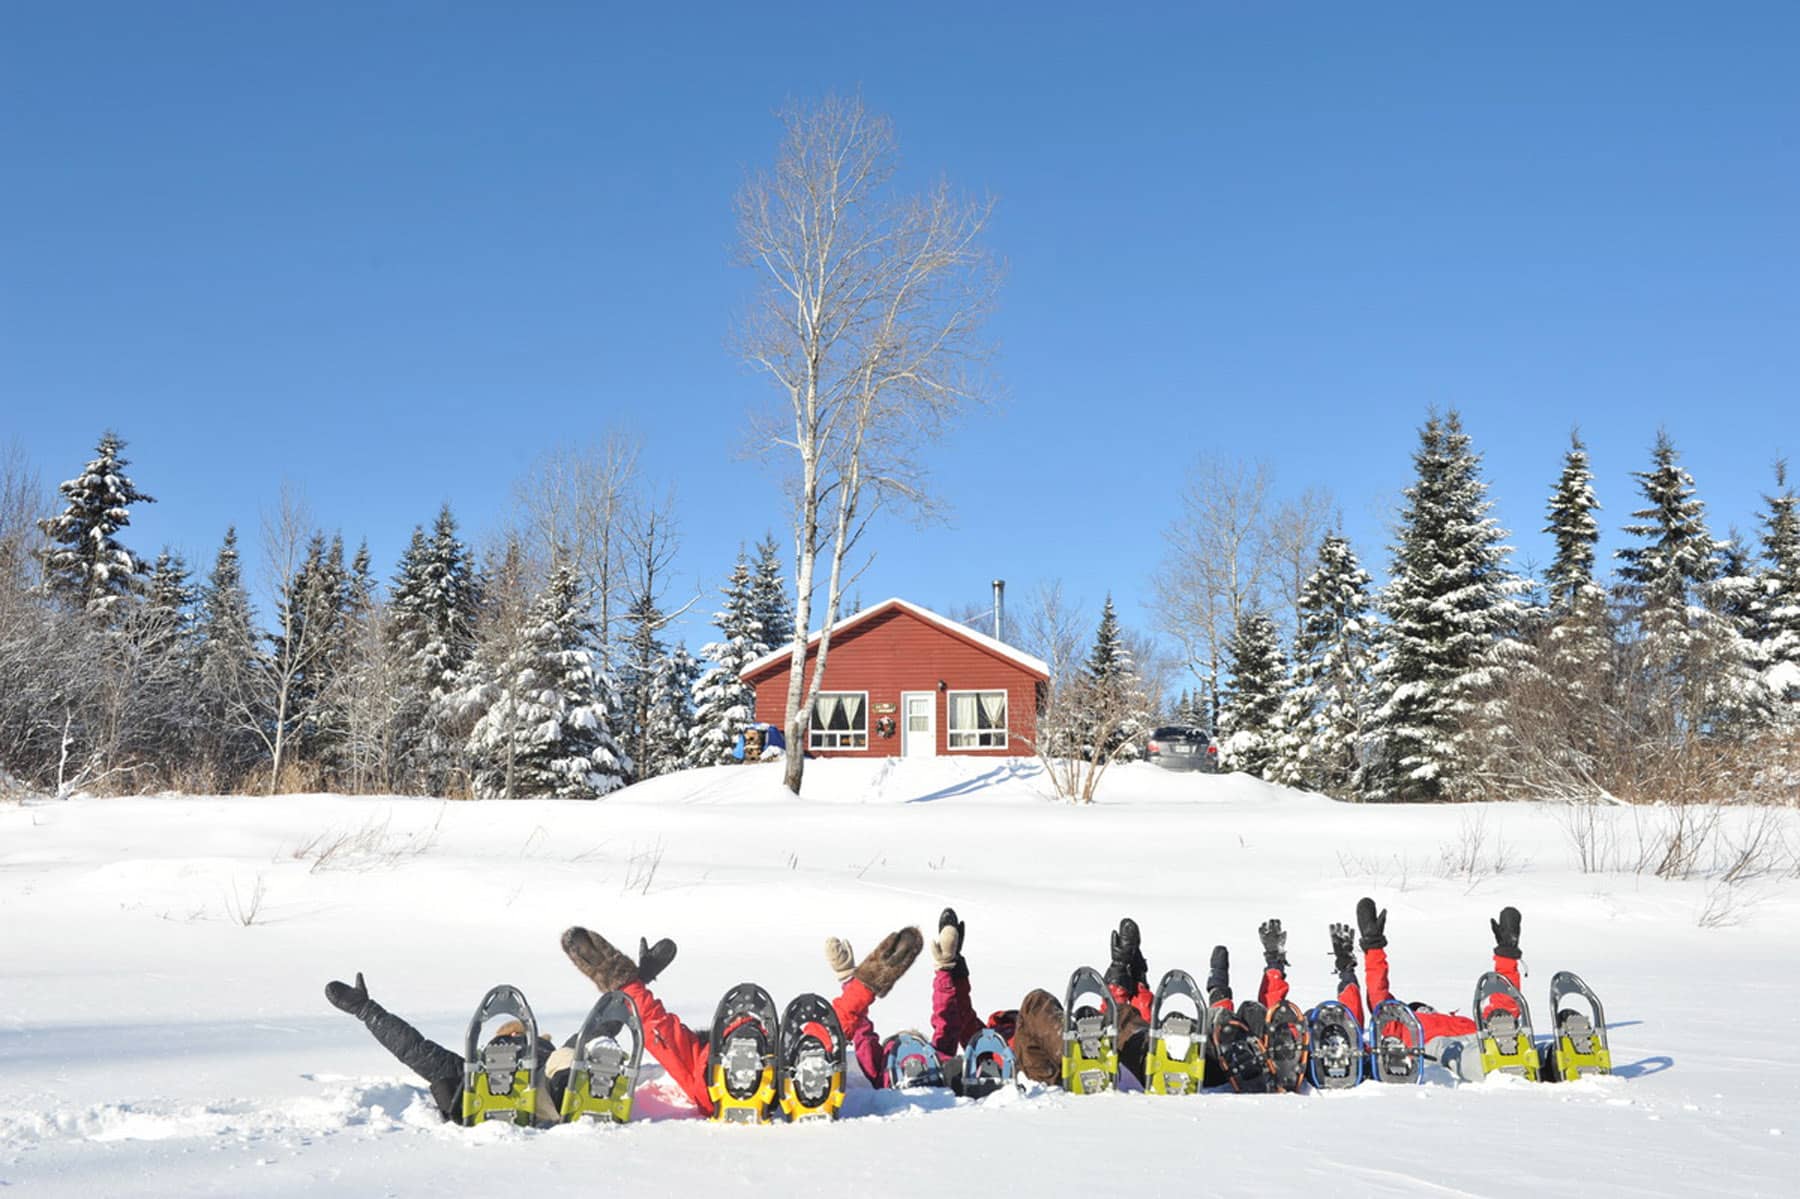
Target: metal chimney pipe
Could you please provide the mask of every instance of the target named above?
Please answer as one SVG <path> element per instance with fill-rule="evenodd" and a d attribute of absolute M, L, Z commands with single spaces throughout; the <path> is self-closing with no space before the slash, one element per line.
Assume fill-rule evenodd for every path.
<path fill-rule="evenodd" d="M 993 635 L 996 640 L 1003 640 L 1004 592 L 1005 585 L 1004 580 L 996 579 L 992 583 L 994 600 L 993 609 Z"/>

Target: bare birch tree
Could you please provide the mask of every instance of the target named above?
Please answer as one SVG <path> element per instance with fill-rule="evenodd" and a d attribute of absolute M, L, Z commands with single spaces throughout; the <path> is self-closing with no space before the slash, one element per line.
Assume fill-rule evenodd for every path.
<path fill-rule="evenodd" d="M 861 568 L 846 565 L 871 519 L 886 507 L 925 507 L 924 473 L 916 453 L 966 407 L 985 398 L 988 345 L 980 330 L 997 292 L 1000 271 L 981 242 L 993 205 L 959 198 L 943 181 L 918 194 L 907 194 L 895 182 L 897 151 L 890 123 L 853 98 L 829 97 L 814 106 L 791 105 L 781 115 L 785 133 L 773 168 L 752 174 L 735 198 L 741 262 L 756 274 L 755 294 L 736 336 L 743 357 L 773 380 L 785 404 L 767 430 L 766 449 L 790 457 L 795 543 L 795 629 L 785 723 L 789 748 L 784 783 L 799 793 L 812 706 L 829 655 L 829 627 L 837 620 L 845 591 Z M 822 634 L 810 678 L 806 670 L 808 636 L 816 625 Z M 825 568 L 822 615 L 815 601 L 821 557 Z"/>
<path fill-rule="evenodd" d="M 1225 673 L 1229 642 L 1243 612 L 1259 605 L 1276 565 L 1268 534 L 1271 480 L 1265 464 L 1205 457 L 1195 466 L 1181 497 L 1181 515 L 1164 534 L 1169 550 L 1153 582 L 1157 619 L 1163 630 L 1175 639 L 1200 682 L 1212 720 L 1217 722 L 1221 679 Z"/>
<path fill-rule="evenodd" d="M 575 570 L 593 605 L 602 661 L 611 665 L 615 625 L 624 617 L 627 602 L 623 597 L 629 583 L 626 561 L 630 521 L 637 506 L 639 441 L 623 433 L 610 432 L 596 442 L 585 446 L 560 446 L 540 457 L 515 485 L 514 493 L 525 527 L 529 532 L 533 557 L 542 583 L 555 560 L 567 560 Z"/>

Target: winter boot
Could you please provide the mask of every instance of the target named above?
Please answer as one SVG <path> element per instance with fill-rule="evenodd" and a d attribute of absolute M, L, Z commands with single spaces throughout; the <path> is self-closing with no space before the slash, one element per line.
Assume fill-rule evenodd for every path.
<path fill-rule="evenodd" d="M 1223 1002 L 1228 1003 L 1233 998 L 1229 980 L 1229 954 L 1226 946 L 1218 945 L 1212 952 L 1207 987 L 1207 998 L 1209 1005 L 1217 1005 Z"/>
<path fill-rule="evenodd" d="M 911 965 L 923 947 L 922 935 L 918 927 L 907 927 L 890 934 L 856 966 L 852 976 L 867 986 L 877 998 L 886 996 Z"/>
<path fill-rule="evenodd" d="M 635 962 L 599 935 L 577 925 L 566 930 L 561 939 L 562 948 L 573 964 L 603 992 L 618 990 L 630 983 L 640 981 L 639 969 Z"/>
<path fill-rule="evenodd" d="M 1019 1009 L 1013 1043 L 1018 1070 L 1033 1081 L 1050 1086 L 1060 1086 L 1062 1071 L 1064 1011 L 1061 1001 L 1047 991 L 1036 989 L 1025 996 Z"/>
<path fill-rule="evenodd" d="M 1271 918 L 1259 926 L 1259 936 L 1263 947 L 1266 967 L 1284 971 L 1288 964 L 1285 949 L 1287 934 L 1278 918 Z"/>
<path fill-rule="evenodd" d="M 1494 956 L 1517 961 L 1521 956 L 1520 945 L 1521 915 L 1517 908 L 1508 905 L 1500 913 L 1497 919 L 1489 921 L 1495 937 Z"/>
<path fill-rule="evenodd" d="M 855 954 L 849 941 L 834 937 L 825 939 L 824 948 L 825 955 L 828 966 L 833 972 L 840 984 L 847 982 L 855 974 Z"/>
<path fill-rule="evenodd" d="M 938 932 L 931 944 L 931 952 L 936 968 L 949 971 L 960 976 L 967 973 L 966 964 L 962 957 L 961 951 L 966 931 L 966 923 L 959 920 L 954 909 L 947 908 L 941 913 Z"/>
<path fill-rule="evenodd" d="M 1385 936 L 1385 923 L 1388 913 L 1384 908 L 1378 912 L 1372 898 L 1365 897 L 1359 900 L 1356 911 L 1357 919 L 1360 934 L 1360 947 L 1365 953 L 1372 949 L 1385 949 L 1387 944 Z"/>

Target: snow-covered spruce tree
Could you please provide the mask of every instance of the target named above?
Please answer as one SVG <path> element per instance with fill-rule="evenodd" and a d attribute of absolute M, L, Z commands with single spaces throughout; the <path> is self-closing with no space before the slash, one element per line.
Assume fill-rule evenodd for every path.
<path fill-rule="evenodd" d="M 460 749 L 467 732 L 459 726 L 458 706 L 452 699 L 461 691 L 462 673 L 474 652 L 476 615 L 480 607 L 480 582 L 471 553 L 458 537 L 454 518 L 447 503 L 440 511 L 430 538 L 417 528 L 402 560 L 392 593 L 390 630 L 400 660 L 402 697 L 397 718 L 397 746 L 408 776 L 432 794 L 444 794 L 458 768 Z"/>
<path fill-rule="evenodd" d="M 1525 617 L 1518 597 L 1527 585 L 1508 569 L 1504 533 L 1488 514 L 1491 508 L 1476 455 L 1455 409 L 1441 418 L 1433 414 L 1421 429 L 1419 446 L 1413 456 L 1417 478 L 1406 491 L 1393 558 L 1392 579 L 1383 597 L 1388 619 L 1379 637 L 1383 653 L 1376 671 L 1378 705 L 1370 718 L 1378 757 L 1365 772 L 1366 797 L 1383 801 L 1430 802 L 1466 795 L 1492 733 L 1476 729 L 1487 690 L 1529 654 L 1517 635 Z"/>
<path fill-rule="evenodd" d="M 667 619 L 651 595 L 643 594 L 633 599 L 626 613 L 629 634 L 616 651 L 618 711 L 617 723 L 622 744 L 634 764 L 634 772 L 628 780 L 633 782 L 652 776 L 647 772 L 664 759 L 652 746 L 651 711 L 658 678 L 668 651 L 659 634 Z"/>
<path fill-rule="evenodd" d="M 108 625 L 122 619 L 131 601 L 143 593 L 145 564 L 116 538 L 119 531 L 129 526 L 131 505 L 156 502 L 138 490 L 124 471 L 130 462 L 121 455 L 125 444 L 113 431 L 103 433 L 93 458 L 79 476 L 61 483 L 58 490 L 68 501 L 63 513 L 38 523 L 49 544 L 41 551 L 44 585 L 49 595 L 68 611 L 85 613 Z"/>
<path fill-rule="evenodd" d="M 1357 798 L 1362 788 L 1362 742 L 1369 715 L 1377 633 L 1371 594 L 1372 580 L 1343 536 L 1333 533 L 1321 543 L 1317 565 L 1301 590 L 1300 627 L 1295 649 L 1291 685 L 1283 699 L 1278 721 L 1278 781 L 1345 799 Z"/>
<path fill-rule="evenodd" d="M 780 548 L 773 535 L 768 535 L 757 547 L 757 558 L 751 590 L 750 611 L 760 631 L 756 657 L 774 648 L 792 643 L 794 633 L 794 617 L 784 575 Z"/>
<path fill-rule="evenodd" d="M 1600 530 L 1594 514 L 1600 507 L 1593 489 L 1593 477 L 1585 445 L 1573 432 L 1562 470 L 1548 503 L 1546 532 L 1553 536 L 1555 549 L 1545 579 L 1549 602 L 1544 625 L 1540 666 L 1554 685 L 1562 687 L 1577 704 L 1609 703 L 1615 637 L 1606 592 L 1595 578 L 1595 550 Z"/>
<path fill-rule="evenodd" d="M 156 651 L 180 651 L 184 653 L 190 650 L 194 629 L 194 607 L 199 595 L 191 582 L 191 573 L 181 555 L 165 548 L 152 565 L 147 580 L 143 618 L 147 626 L 146 638 L 149 648 Z"/>
<path fill-rule="evenodd" d="M 287 708 L 292 725 L 290 754 L 321 768 L 334 768 L 343 730 L 329 703 L 336 676 L 344 665 L 348 628 L 349 578 L 345 568 L 341 535 L 328 542 L 320 532 L 310 538 L 307 552 L 283 596 L 284 620 L 272 639 L 272 658 L 276 663 L 291 662 L 293 676 Z"/>
<path fill-rule="evenodd" d="M 698 664 L 683 644 L 676 643 L 661 659 L 651 690 L 651 700 L 647 715 L 646 762 L 638 764 L 639 778 L 650 778 L 694 766 L 694 717 L 692 699 L 694 684 L 699 672 Z"/>
<path fill-rule="evenodd" d="M 1105 600 L 1094 644 L 1082 671 L 1090 682 L 1095 710 L 1084 739 L 1083 754 L 1091 760 L 1129 761 L 1141 756 L 1150 714 L 1130 652 L 1125 643 L 1110 593 Z"/>
<path fill-rule="evenodd" d="M 715 765 L 727 762 L 739 733 L 753 721 L 755 692 L 740 679 L 745 665 L 768 651 L 753 604 L 752 579 L 749 566 L 741 554 L 723 590 L 725 604 L 712 618 L 721 638 L 702 646 L 702 656 L 708 664 L 693 691 L 694 710 L 690 751 L 693 765 Z"/>
<path fill-rule="evenodd" d="M 1761 516 L 1764 566 L 1751 610 L 1764 681 L 1783 719 L 1800 720 L 1800 499 L 1788 483 L 1786 461 L 1776 462 L 1776 493 L 1764 496 L 1766 510 Z"/>
<path fill-rule="evenodd" d="M 1240 620 L 1230 644 L 1230 680 L 1221 709 L 1220 765 L 1232 771 L 1268 779 L 1277 760 L 1280 709 L 1289 674 L 1274 621 L 1263 611 L 1250 611 Z"/>
<path fill-rule="evenodd" d="M 1703 503 L 1696 498 L 1694 482 L 1665 431 L 1659 431 L 1648 470 L 1633 473 L 1646 502 L 1623 531 L 1640 543 L 1619 548 L 1618 595 L 1637 636 L 1631 665 L 1636 714 L 1648 735 L 1667 744 L 1728 732 L 1733 725 L 1752 721 L 1765 699 L 1761 683 L 1750 665 L 1748 648 L 1740 632 L 1709 604 L 1723 544 L 1714 540 L 1706 528 Z"/>
<path fill-rule="evenodd" d="M 256 727 L 263 719 L 258 679 L 266 667 L 251 605 L 242 577 L 235 528 L 228 528 L 205 585 L 200 592 L 194 632 L 198 662 L 198 691 L 196 697 L 201 738 L 202 763 L 220 787 L 238 784 L 254 762 L 259 748 Z"/>
<path fill-rule="evenodd" d="M 609 685 L 599 666 L 593 645 L 596 632 L 573 568 L 565 563 L 554 566 L 547 586 L 525 615 L 517 646 L 479 687 L 479 695 L 462 694 L 480 710 L 467 741 L 475 794 L 484 798 L 548 797 L 589 799 L 600 797 L 622 786 L 632 765 L 615 742 L 609 722 Z"/>

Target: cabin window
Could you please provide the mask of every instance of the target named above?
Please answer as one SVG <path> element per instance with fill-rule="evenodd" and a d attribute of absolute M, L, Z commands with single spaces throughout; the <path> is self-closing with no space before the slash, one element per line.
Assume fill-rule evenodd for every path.
<path fill-rule="evenodd" d="M 866 749 L 868 740 L 867 692 L 826 693 L 822 692 L 815 697 L 809 733 L 809 748 L 815 750 Z"/>
<path fill-rule="evenodd" d="M 1003 690 L 953 692 L 948 693 L 948 748 L 952 750 L 963 749 L 1004 749 L 1008 746 L 1007 693 Z"/>

